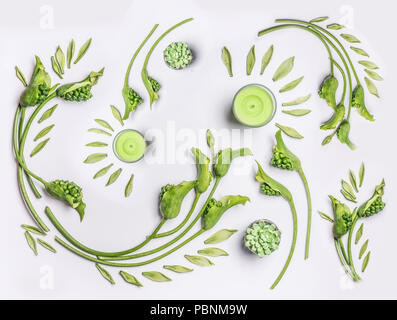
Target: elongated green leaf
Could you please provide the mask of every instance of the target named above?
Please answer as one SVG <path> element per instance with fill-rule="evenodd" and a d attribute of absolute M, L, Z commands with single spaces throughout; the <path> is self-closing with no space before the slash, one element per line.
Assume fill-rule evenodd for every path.
<path fill-rule="evenodd" d="M 26 80 L 26 79 L 23 74 L 17 66 L 15 66 L 16 74 L 17 78 L 21 81 L 24 86 L 27 87 L 28 85 L 27 81 Z"/>
<path fill-rule="evenodd" d="M 123 123 L 122 117 L 120 112 L 115 106 L 111 105 L 110 106 L 112 113 L 113 117 L 123 126 L 124 126 L 124 121 Z"/>
<path fill-rule="evenodd" d="M 347 41 L 351 43 L 360 43 L 361 41 L 354 36 L 349 34 L 340 34 L 341 37 Z"/>
<path fill-rule="evenodd" d="M 87 164 L 88 164 L 96 163 L 106 158 L 107 156 L 107 154 L 105 153 L 96 153 L 89 155 L 83 162 Z"/>
<path fill-rule="evenodd" d="M 191 272 L 194 270 L 180 265 L 164 265 L 163 268 L 177 273 L 184 273 Z"/>
<path fill-rule="evenodd" d="M 324 146 L 330 143 L 332 140 L 335 134 L 332 134 L 324 138 L 324 140 L 322 142 L 322 146 Z"/>
<path fill-rule="evenodd" d="M 295 109 L 293 110 L 282 110 L 283 113 L 295 116 L 303 116 L 308 114 L 312 111 L 311 110 L 305 109 Z"/>
<path fill-rule="evenodd" d="M 358 54 L 366 57 L 370 57 L 369 54 L 365 51 L 363 49 L 351 46 L 350 49 L 357 53 Z"/>
<path fill-rule="evenodd" d="M 60 79 L 63 79 L 60 67 L 57 62 L 54 56 L 51 56 L 51 62 L 53 71 L 57 74 Z"/>
<path fill-rule="evenodd" d="M 290 102 L 283 103 L 282 106 L 293 106 L 301 104 L 307 101 L 311 98 L 311 94 L 309 94 L 309 95 L 301 97 L 298 98 Z"/>
<path fill-rule="evenodd" d="M 300 139 L 304 138 L 300 133 L 293 128 L 292 127 L 284 126 L 280 124 L 276 123 L 276 126 L 280 129 L 287 135 L 293 138 Z"/>
<path fill-rule="evenodd" d="M 43 240 L 39 238 L 38 237 L 37 241 L 41 246 L 54 253 L 56 253 L 56 249 L 51 246 L 50 244 Z"/>
<path fill-rule="evenodd" d="M 38 121 L 38 123 L 42 123 L 44 121 L 48 119 L 52 116 L 58 105 L 57 103 L 56 105 L 55 105 L 44 112 Z"/>
<path fill-rule="evenodd" d="M 198 250 L 198 254 L 206 256 L 215 257 L 225 256 L 229 256 L 229 254 L 225 251 L 223 249 L 217 248 L 206 248 L 204 249 Z"/>
<path fill-rule="evenodd" d="M 369 78 L 365 77 L 365 82 L 369 92 L 373 95 L 379 98 L 380 98 L 378 90 L 376 86 Z"/>
<path fill-rule="evenodd" d="M 47 135 L 52 129 L 55 125 L 56 124 L 53 124 L 43 129 L 35 136 L 34 141 L 36 141 Z"/>
<path fill-rule="evenodd" d="M 356 246 L 361 239 L 363 234 L 364 228 L 364 223 L 363 223 L 359 226 L 361 227 L 357 230 L 355 238 L 355 244 Z"/>
<path fill-rule="evenodd" d="M 362 272 L 366 272 L 365 271 L 368 265 L 370 258 L 370 254 L 371 252 L 369 251 L 365 258 L 364 258 L 362 266 Z"/>
<path fill-rule="evenodd" d="M 101 169 L 94 175 L 93 179 L 96 179 L 105 175 L 113 165 L 113 163 L 111 163 L 111 164 Z"/>
<path fill-rule="evenodd" d="M 359 187 L 362 187 L 365 175 L 365 165 L 363 161 L 362 163 L 359 170 Z"/>
<path fill-rule="evenodd" d="M 73 38 L 68 45 L 67 54 L 67 66 L 69 70 L 71 67 L 71 65 L 75 51 L 75 42 Z"/>
<path fill-rule="evenodd" d="M 350 194 L 351 195 L 355 198 L 355 193 L 352 186 L 349 183 L 342 179 L 342 182 L 341 182 L 343 190 Z"/>
<path fill-rule="evenodd" d="M 246 71 L 247 75 L 251 75 L 253 69 L 256 61 L 255 50 L 255 46 L 253 45 L 250 50 L 247 56 L 246 63 Z"/>
<path fill-rule="evenodd" d="M 282 87 L 279 91 L 281 93 L 286 92 L 292 90 L 298 86 L 304 78 L 304 76 L 301 77 L 289 83 Z"/>
<path fill-rule="evenodd" d="M 346 27 L 344 27 L 344 26 L 337 23 L 333 23 L 328 25 L 327 24 L 327 28 L 333 30 L 340 30 Z"/>
<path fill-rule="evenodd" d="M 38 153 L 46 146 L 50 139 L 51 138 L 46 138 L 48 139 L 44 140 L 36 145 L 32 151 L 30 155 L 30 157 L 32 157 L 36 155 Z"/>
<path fill-rule="evenodd" d="M 282 79 L 289 74 L 292 70 L 294 66 L 294 63 L 295 57 L 290 57 L 281 64 L 276 71 L 273 77 L 273 81 L 277 81 Z"/>
<path fill-rule="evenodd" d="M 269 64 L 272 58 L 274 50 L 274 46 L 272 44 L 267 51 L 265 53 L 262 58 L 261 65 L 261 69 L 260 73 L 262 76 L 265 70 Z"/>
<path fill-rule="evenodd" d="M 55 54 L 55 58 L 58 65 L 60 69 L 60 73 L 63 74 L 64 74 L 65 70 L 65 55 L 59 45 L 58 47 Z"/>
<path fill-rule="evenodd" d="M 183 256 L 189 261 L 194 264 L 202 267 L 206 267 L 214 265 L 214 263 L 208 259 L 204 257 L 199 256 L 185 255 Z"/>
<path fill-rule="evenodd" d="M 121 276 L 127 283 L 132 284 L 139 287 L 143 287 L 143 286 L 138 280 L 136 277 L 124 271 L 120 271 L 120 274 Z"/>
<path fill-rule="evenodd" d="M 35 240 L 31 234 L 27 231 L 25 233 L 25 237 L 29 246 L 37 257 L 38 254 L 37 249 L 37 245 Z"/>
<path fill-rule="evenodd" d="M 343 189 L 340 190 L 340 191 L 342 195 L 343 195 L 345 199 L 352 202 L 357 203 L 355 196 L 354 196 L 347 192 Z"/>
<path fill-rule="evenodd" d="M 334 220 L 326 214 L 320 211 L 318 211 L 318 212 L 320 216 L 321 217 L 325 220 L 326 220 L 332 223 L 334 222 Z"/>
<path fill-rule="evenodd" d="M 142 272 L 142 275 L 147 278 L 153 281 L 159 282 L 163 282 L 172 281 L 170 278 L 159 272 L 155 271 L 150 271 L 152 272 Z"/>
<path fill-rule="evenodd" d="M 314 19 L 310 20 L 310 23 L 317 23 L 325 21 L 329 19 L 329 17 L 327 16 L 321 16 L 323 17 L 318 17 Z"/>
<path fill-rule="evenodd" d="M 352 170 L 350 170 L 349 173 L 349 178 L 350 182 L 356 193 L 360 192 L 359 191 L 358 189 L 356 176 Z"/>
<path fill-rule="evenodd" d="M 104 147 L 108 146 L 108 144 L 103 142 L 93 142 L 86 144 L 86 146 L 91 147 Z"/>
<path fill-rule="evenodd" d="M 230 77 L 233 77 L 232 64 L 232 58 L 230 53 L 227 47 L 223 47 L 222 50 L 222 60 L 227 69 L 228 73 Z"/>
<path fill-rule="evenodd" d="M 212 149 L 213 147 L 214 149 L 215 143 L 215 139 L 211 131 L 211 130 L 208 129 L 206 132 L 206 136 L 207 142 L 208 147 Z"/>
<path fill-rule="evenodd" d="M 224 241 L 230 238 L 233 234 L 237 232 L 239 230 L 224 229 L 217 232 L 204 241 L 205 244 L 216 244 Z"/>
<path fill-rule="evenodd" d="M 359 253 L 359 259 L 363 258 L 362 257 L 365 253 L 368 247 L 369 241 L 368 239 L 367 239 L 362 246 Z"/>
<path fill-rule="evenodd" d="M 369 69 L 375 70 L 380 68 L 374 63 L 370 61 L 364 60 L 358 62 L 360 63 L 360 64 Z"/>
<path fill-rule="evenodd" d="M 368 76 L 372 78 L 374 80 L 378 81 L 382 81 L 384 80 L 377 72 L 367 69 L 363 70 L 368 74 Z"/>
<path fill-rule="evenodd" d="M 21 227 L 27 231 L 30 231 L 28 232 L 44 236 L 46 235 L 46 233 L 37 227 L 29 225 L 22 224 Z"/>
<path fill-rule="evenodd" d="M 110 136 L 112 135 L 108 132 L 104 130 L 96 128 L 91 128 L 87 130 L 89 131 L 88 132 L 94 133 L 108 135 L 106 136 Z"/>
<path fill-rule="evenodd" d="M 74 62 L 74 64 L 77 64 L 84 56 L 88 50 L 91 44 L 92 40 L 92 38 L 91 37 L 88 41 L 83 44 L 79 51 L 77 55 L 77 57 Z"/>
<path fill-rule="evenodd" d="M 94 121 L 103 127 L 113 132 L 114 132 L 114 130 L 108 122 L 104 120 L 100 119 L 95 119 Z"/>
<path fill-rule="evenodd" d="M 119 168 L 119 169 L 112 173 L 108 180 L 108 183 L 107 181 L 106 186 L 108 186 L 114 183 L 119 177 L 122 171 L 122 168 Z"/>
<path fill-rule="evenodd" d="M 97 263 L 96 262 L 96 266 L 101 275 L 112 284 L 115 284 L 115 282 L 113 278 L 109 272 L 100 265 Z"/>
<path fill-rule="evenodd" d="M 133 186 L 134 174 L 132 174 L 125 188 L 125 197 L 129 197 L 131 195 L 133 188 Z"/>

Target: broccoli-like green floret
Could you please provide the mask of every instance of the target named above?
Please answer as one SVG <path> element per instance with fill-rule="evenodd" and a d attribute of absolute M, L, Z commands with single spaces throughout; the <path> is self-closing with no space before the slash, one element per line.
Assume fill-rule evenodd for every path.
<path fill-rule="evenodd" d="M 366 211 L 360 212 L 360 217 L 369 217 L 377 214 L 381 212 L 384 208 L 386 204 L 382 201 L 382 197 L 378 197 L 370 206 Z"/>
<path fill-rule="evenodd" d="M 292 171 L 293 169 L 293 165 L 291 160 L 283 153 L 275 150 L 273 153 L 273 156 L 271 160 L 271 165 L 274 167 L 278 168 Z"/>
<path fill-rule="evenodd" d="M 261 185 L 261 193 L 262 193 L 268 196 L 279 196 L 282 194 L 279 191 L 275 190 L 268 185 L 269 184 L 264 183 L 262 184 Z"/>
<path fill-rule="evenodd" d="M 44 101 L 47 97 L 50 90 L 50 88 L 44 84 L 41 84 L 38 86 L 39 90 L 37 102 L 38 106 L 39 105 L 44 102 Z"/>
<path fill-rule="evenodd" d="M 172 68 L 177 69 L 182 69 L 188 66 L 191 62 L 193 58 L 192 53 L 190 49 L 186 43 L 180 42 L 172 42 L 164 51 L 164 59 L 168 65 Z"/>
<path fill-rule="evenodd" d="M 135 106 L 135 108 L 143 102 L 143 100 L 139 94 L 134 90 L 131 88 L 129 88 L 128 93 L 128 98 L 132 106 Z"/>
<path fill-rule="evenodd" d="M 86 86 L 78 88 L 72 91 L 68 92 L 61 96 L 62 99 L 69 101 L 76 101 L 74 102 L 86 101 L 90 99 L 93 95 L 92 96 L 91 90 L 92 86 L 90 85 L 86 85 Z"/>
<path fill-rule="evenodd" d="M 261 258 L 267 255 L 269 255 L 273 252 L 278 249 L 281 239 L 281 233 L 278 229 L 276 225 L 270 222 L 261 220 L 261 221 L 255 222 L 248 227 L 244 239 L 244 243 L 247 248 L 252 252 L 256 254 Z"/>
<path fill-rule="evenodd" d="M 161 88 L 161 86 L 159 82 L 151 77 L 148 77 L 149 81 L 150 82 L 154 92 L 158 92 Z"/>

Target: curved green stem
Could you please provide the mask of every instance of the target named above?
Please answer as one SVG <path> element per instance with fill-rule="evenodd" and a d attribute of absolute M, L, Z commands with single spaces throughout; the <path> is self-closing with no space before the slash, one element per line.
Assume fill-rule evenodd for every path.
<path fill-rule="evenodd" d="M 280 281 L 285 273 L 288 267 L 293 256 L 296 244 L 297 236 L 297 215 L 295 207 L 293 200 L 289 200 L 291 201 L 288 201 L 290 205 L 293 217 L 293 237 L 291 246 L 289 254 L 286 263 L 285 263 L 283 268 L 279 275 L 271 287 L 271 289 L 274 289 Z"/>
<path fill-rule="evenodd" d="M 359 217 L 355 212 L 351 228 L 349 232 L 348 239 L 348 261 L 355 279 L 356 281 L 360 281 L 361 279 L 359 275 L 357 273 L 355 269 L 354 263 L 352 255 L 352 238 L 354 231 L 355 226 L 359 218 Z"/>
<path fill-rule="evenodd" d="M 201 193 L 196 192 L 195 198 L 193 202 L 192 206 L 189 212 L 183 221 L 176 227 L 169 231 L 157 234 L 155 237 L 155 238 L 159 238 L 168 236 L 173 234 L 180 230 L 189 220 L 195 209 L 198 201 L 201 195 Z"/>
<path fill-rule="evenodd" d="M 341 249 L 339 245 L 339 243 L 337 239 L 334 239 L 334 242 L 337 254 L 345 270 L 353 280 L 354 278 L 354 277 L 349 266 L 346 262 L 341 251 Z"/>
<path fill-rule="evenodd" d="M 335 61 L 334 62 L 335 66 L 337 67 L 341 74 L 343 78 L 344 83 L 343 87 L 343 91 L 340 104 L 344 104 L 345 96 L 346 98 L 347 88 L 347 82 L 346 75 L 344 71 L 339 64 Z"/>
<path fill-rule="evenodd" d="M 182 247 L 202 234 L 206 230 L 200 229 L 200 230 L 180 244 L 172 249 L 156 257 L 146 261 L 135 263 L 119 263 L 107 261 L 92 257 L 84 253 L 79 251 L 73 247 L 69 245 L 56 236 L 55 239 L 56 241 L 67 249 L 80 256 L 88 260 L 101 264 L 109 266 L 118 267 L 137 267 L 149 264 L 159 260 L 171 254 L 176 251 Z"/>
<path fill-rule="evenodd" d="M 345 248 L 343 242 L 341 238 L 338 238 L 339 248 L 340 246 L 341 252 L 345 261 L 348 265 L 350 265 L 349 262 Z"/>
<path fill-rule="evenodd" d="M 297 170 L 302 180 L 304 185 L 307 198 L 308 211 L 308 215 L 307 228 L 306 234 L 305 255 L 305 259 L 309 259 L 309 254 L 310 240 L 311 234 L 312 214 L 312 204 L 310 191 L 308 183 L 305 175 L 302 169 L 303 168 L 300 168 Z"/>

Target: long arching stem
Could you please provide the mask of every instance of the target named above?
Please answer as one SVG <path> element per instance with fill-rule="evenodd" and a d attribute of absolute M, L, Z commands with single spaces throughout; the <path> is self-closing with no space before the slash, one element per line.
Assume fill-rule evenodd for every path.
<path fill-rule="evenodd" d="M 353 220 L 351 228 L 349 232 L 348 239 L 348 261 L 351 268 L 352 272 L 354 276 L 357 281 L 361 280 L 360 276 L 357 273 L 355 269 L 354 263 L 352 255 L 352 238 L 355 226 L 359 218 L 355 210 L 354 214 L 353 215 Z"/>
<path fill-rule="evenodd" d="M 339 245 L 339 243 L 337 239 L 334 239 L 334 242 L 337 254 L 346 272 L 350 275 L 352 279 L 354 279 L 354 275 L 353 275 L 349 266 L 346 262 L 341 251 L 341 249 Z"/>
<path fill-rule="evenodd" d="M 310 243 L 311 231 L 312 211 L 312 204 L 310 191 L 306 177 L 302 169 L 300 168 L 299 167 L 298 172 L 302 180 L 304 185 L 307 198 L 308 212 L 307 229 L 306 234 L 305 255 L 305 259 L 309 259 L 309 251 Z"/>

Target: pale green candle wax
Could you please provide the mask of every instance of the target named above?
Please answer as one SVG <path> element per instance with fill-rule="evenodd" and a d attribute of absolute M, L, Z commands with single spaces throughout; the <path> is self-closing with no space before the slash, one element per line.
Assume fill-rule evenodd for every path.
<path fill-rule="evenodd" d="M 264 125 L 271 121 L 274 115 L 276 107 L 276 102 L 274 97 L 270 90 L 263 86 L 258 84 L 251 84 L 240 89 L 234 97 L 233 106 L 233 113 L 236 119 L 243 124 L 252 127 L 259 127 Z"/>
<path fill-rule="evenodd" d="M 146 148 L 146 142 L 142 134 L 135 130 L 127 129 L 128 130 L 121 131 L 116 137 L 113 144 L 113 148 L 114 152 L 119 159 L 125 162 L 135 162 L 141 159 L 144 155 Z"/>

